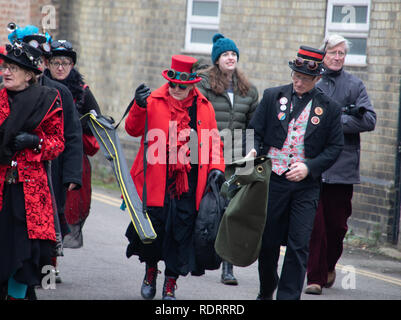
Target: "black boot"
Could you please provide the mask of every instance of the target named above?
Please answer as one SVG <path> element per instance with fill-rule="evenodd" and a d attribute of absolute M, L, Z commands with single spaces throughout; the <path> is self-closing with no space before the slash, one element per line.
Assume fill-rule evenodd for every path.
<path fill-rule="evenodd" d="M 6 300 L 7 294 L 7 283 L 1 284 L 0 282 L 0 300 Z"/>
<path fill-rule="evenodd" d="M 26 294 L 26 300 L 32 301 L 36 301 L 37 299 L 37 297 L 36 293 L 35 288 L 34 286 L 28 286 Z"/>
<path fill-rule="evenodd" d="M 230 263 L 226 261 L 223 261 L 222 265 L 222 269 L 221 282 L 227 285 L 238 285 L 238 282 L 236 278 L 234 277 L 233 272 L 233 265 Z"/>
<path fill-rule="evenodd" d="M 256 300 L 273 300 L 273 294 L 269 295 L 267 295 L 267 296 L 259 292 L 257 297 Z"/>
<path fill-rule="evenodd" d="M 156 281 L 158 272 L 157 265 L 155 266 L 150 266 L 146 264 L 146 271 L 145 275 L 141 289 L 141 294 L 144 299 L 149 300 L 153 299 L 156 293 Z"/>
<path fill-rule="evenodd" d="M 165 280 L 163 287 L 162 299 L 165 300 L 176 300 L 175 295 L 175 290 L 177 287 L 176 283 L 177 277 L 167 276 L 166 275 Z"/>

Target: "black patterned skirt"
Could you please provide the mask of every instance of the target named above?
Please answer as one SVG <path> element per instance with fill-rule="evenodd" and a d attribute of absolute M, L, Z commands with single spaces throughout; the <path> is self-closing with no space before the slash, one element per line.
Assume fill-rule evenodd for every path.
<path fill-rule="evenodd" d="M 171 196 L 170 192 L 173 181 L 171 180 L 167 181 L 167 185 L 163 207 L 148 207 L 148 213 L 154 229 L 157 235 L 156 240 L 150 244 L 143 244 L 139 238 L 131 221 L 125 234 L 129 241 L 126 253 L 128 258 L 134 255 L 139 256 L 139 260 L 148 264 L 153 265 L 159 261 L 164 260 L 166 267 L 165 274 L 171 276 L 185 276 L 190 272 L 196 272 L 196 266 L 193 235 L 195 222 L 197 216 L 195 195 L 197 183 L 197 167 L 193 168 L 188 175 L 189 191 L 181 195 L 179 199 L 175 197 Z"/>
<path fill-rule="evenodd" d="M 47 265 L 51 265 L 51 255 L 54 248 L 54 243 L 49 240 L 28 239 L 25 204 L 22 182 L 15 184 L 5 184 L 3 191 L 3 207 L 0 213 L 0 284 L 5 285 L 12 275 L 15 280 L 29 286 L 40 285 L 41 273 L 40 266 Z"/>

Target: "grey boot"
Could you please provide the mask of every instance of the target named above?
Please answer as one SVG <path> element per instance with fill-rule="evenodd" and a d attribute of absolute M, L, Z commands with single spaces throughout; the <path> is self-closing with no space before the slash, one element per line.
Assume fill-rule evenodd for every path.
<path fill-rule="evenodd" d="M 144 279 L 142 285 L 141 290 L 141 294 L 144 299 L 149 300 L 153 299 L 156 293 L 156 281 L 158 273 L 157 265 L 152 267 L 147 264 L 146 265 L 146 271 Z"/>
<path fill-rule="evenodd" d="M 175 290 L 177 286 L 176 283 L 177 277 L 167 276 L 166 275 L 163 287 L 162 298 L 162 300 L 176 300 L 175 294 Z"/>
<path fill-rule="evenodd" d="M 227 285 L 238 285 L 238 282 L 236 278 L 234 277 L 233 272 L 233 265 L 230 263 L 226 261 L 223 261 L 222 265 L 222 269 L 221 282 Z"/>

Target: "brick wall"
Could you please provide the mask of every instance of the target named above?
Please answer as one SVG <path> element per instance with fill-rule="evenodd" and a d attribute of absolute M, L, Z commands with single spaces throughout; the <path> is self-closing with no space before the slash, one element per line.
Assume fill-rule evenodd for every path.
<path fill-rule="evenodd" d="M 186 0 L 170 0 L 167 8 L 163 0 L 139 1 L 82 1 L 74 0 L 61 3 L 61 35 L 72 40 L 79 53 L 78 66 L 87 79 L 104 111 L 119 119 L 133 96 L 134 90 L 140 83 L 145 82 L 154 90 L 165 81 L 160 75 L 161 70 L 169 66 L 171 55 L 183 52 L 185 34 Z M 364 80 L 378 116 L 377 128 L 374 132 L 362 134 L 362 148 L 361 171 L 363 183 L 355 187 L 353 203 L 354 212 L 349 226 L 355 233 L 365 235 L 380 234 L 383 238 L 391 236 L 396 201 L 396 188 L 394 180 L 397 142 L 400 69 L 400 4 L 398 0 L 372 0 L 367 67 L 347 68 Z M 279 0 L 261 1 L 257 0 L 223 0 L 221 12 L 220 31 L 235 41 L 240 50 L 240 67 L 250 78 L 261 94 L 265 88 L 290 82 L 290 70 L 287 63 L 295 56 L 300 44 L 319 47 L 324 37 L 326 13 L 326 1 L 314 0 L 285 1 Z M 121 131 L 120 135 L 127 148 L 127 161 L 131 163 L 136 151 L 137 140 L 131 138 Z M 192 54 L 198 58 L 210 59 L 210 55 Z M 128 148 L 135 141 L 134 148 Z"/>
<path fill-rule="evenodd" d="M 355 229 L 369 233 L 380 233 L 384 239 L 386 236 L 390 239 L 393 235 L 392 227 L 395 213 L 400 209 L 396 207 L 399 186 L 394 179 L 396 174 L 397 138 L 400 101 L 401 47 L 400 33 L 401 27 L 401 3 L 397 0 L 372 0 L 368 46 L 368 67 L 359 69 L 355 68 L 354 72 L 363 79 L 375 108 L 377 115 L 377 124 L 374 132 L 362 134 L 362 150 L 361 173 L 364 183 L 355 188 L 356 192 L 353 201 L 354 208 L 351 223 Z"/>
<path fill-rule="evenodd" d="M 0 39 L 5 39 L 6 34 L 5 27 L 11 17 L 22 26 L 27 21 L 39 23 L 41 17 L 37 10 L 44 4 L 52 3 L 58 8 L 59 38 L 70 39 L 78 53 L 78 68 L 85 77 L 104 113 L 119 119 L 133 96 L 135 89 L 140 83 L 146 82 L 153 90 L 165 82 L 159 73 L 170 66 L 170 55 L 183 53 L 185 34 L 186 12 L 186 0 L 169 0 L 167 6 L 164 0 L 96 0 L 52 0 L 22 0 L 16 1 L 0 0 L 0 7 L 7 8 L 0 13 L 0 26 L 4 24 L 4 30 L 0 29 Z M 364 67 L 348 67 L 347 69 L 361 78 L 365 84 L 378 116 L 376 131 L 362 134 L 361 167 L 362 184 L 354 187 L 353 212 L 349 227 L 356 233 L 366 236 L 378 235 L 390 239 L 392 235 L 399 187 L 395 180 L 400 90 L 401 60 L 401 4 L 399 0 L 371 0 L 371 11 L 368 44 L 368 65 Z M 253 0 L 222 0 L 220 32 L 235 41 L 240 51 L 240 67 L 257 87 L 261 96 L 265 88 L 288 83 L 290 79 L 289 60 L 293 59 L 301 43 L 318 48 L 324 38 L 327 1 L 320 0 L 301 0 L 295 1 L 271 0 L 267 1 Z M 125 147 L 127 162 L 131 165 L 137 149 L 138 140 L 127 136 L 123 129 L 118 132 Z M 107 166 L 99 153 L 94 160 L 95 165 Z M 198 58 L 210 59 L 210 55 L 192 54 Z M 24 10 L 26 2 L 31 4 Z"/>
<path fill-rule="evenodd" d="M 56 8 L 56 13 L 59 12 L 59 6 L 58 2 L 61 0 L 0 0 L 0 45 L 3 45 L 8 42 L 7 37 L 9 33 L 6 28 L 9 22 L 15 22 L 19 27 L 24 27 L 29 24 L 31 24 L 41 28 L 42 22 L 42 7 L 46 5 L 52 5 Z M 50 33 L 55 36 L 57 36 L 56 30 L 46 30 Z M 56 23 L 58 20 L 58 15 L 56 18 Z"/>

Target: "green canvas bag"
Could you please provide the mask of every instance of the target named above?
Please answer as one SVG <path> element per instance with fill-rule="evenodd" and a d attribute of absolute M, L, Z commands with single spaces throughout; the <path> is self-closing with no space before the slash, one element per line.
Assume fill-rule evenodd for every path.
<path fill-rule="evenodd" d="M 215 250 L 220 257 L 236 266 L 246 267 L 252 264 L 258 258 L 261 245 L 262 237 L 266 221 L 269 185 L 271 170 L 271 160 L 265 156 L 254 158 L 239 160 L 227 165 L 225 172 L 226 181 L 221 188 L 221 194 L 230 201 L 225 211 L 221 221 L 215 243 Z"/>

